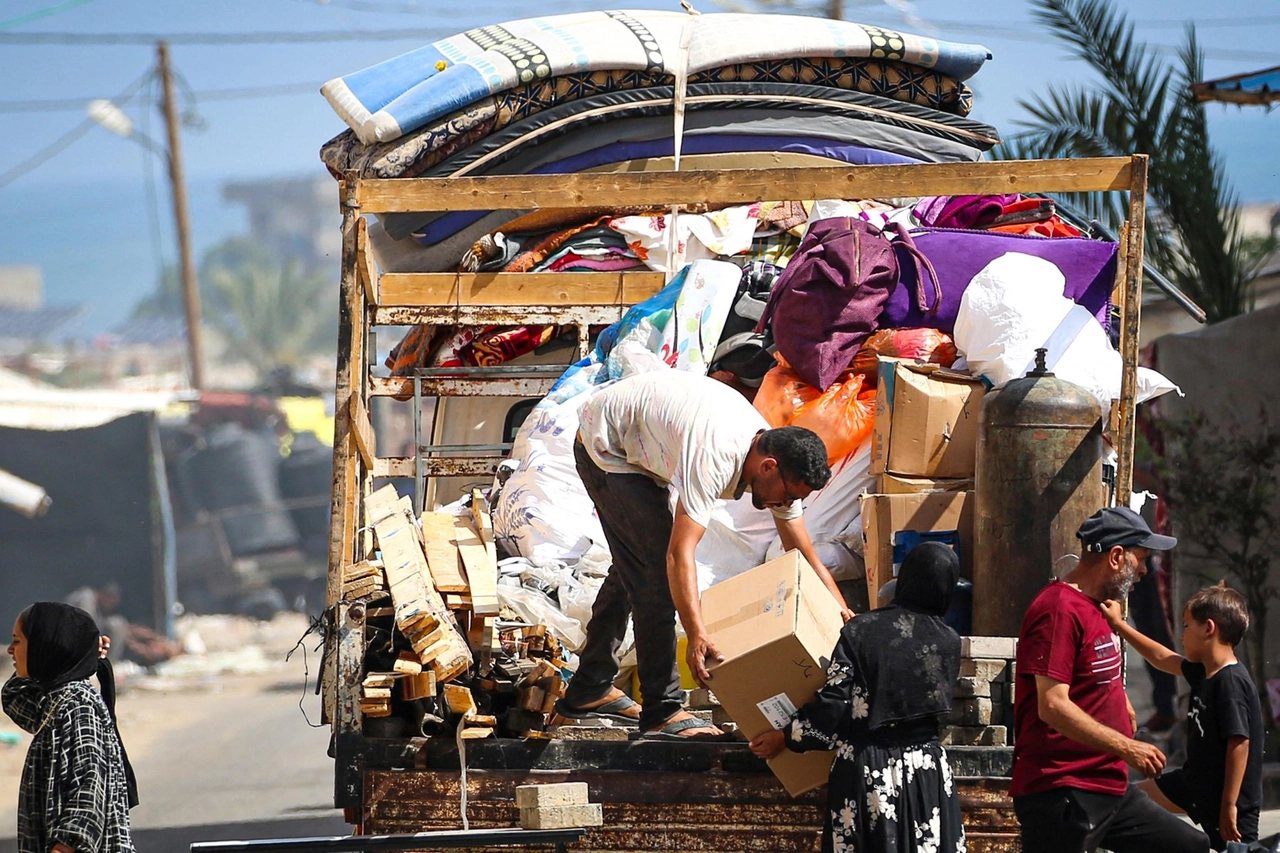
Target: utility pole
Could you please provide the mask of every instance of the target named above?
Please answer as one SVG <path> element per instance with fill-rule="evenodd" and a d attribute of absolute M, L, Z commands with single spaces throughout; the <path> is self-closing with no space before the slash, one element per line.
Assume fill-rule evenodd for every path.
<path fill-rule="evenodd" d="M 828 0 L 828 17 L 832 19 L 839 20 L 843 20 L 843 0 Z"/>
<path fill-rule="evenodd" d="M 197 392 L 204 390 L 204 372 L 201 327 L 201 302 L 192 254 L 188 202 L 183 171 L 179 118 L 176 104 L 167 42 L 160 40 L 157 44 L 157 70 L 162 83 L 163 110 L 167 129 L 167 159 L 179 247 L 179 258 L 187 336 L 191 386 Z"/>

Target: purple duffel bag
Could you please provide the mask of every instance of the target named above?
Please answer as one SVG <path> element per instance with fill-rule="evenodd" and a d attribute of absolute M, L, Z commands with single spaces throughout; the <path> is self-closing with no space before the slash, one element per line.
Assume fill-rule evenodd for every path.
<path fill-rule="evenodd" d="M 894 244 L 899 256 L 900 286 L 892 290 L 878 319 L 880 328 L 903 328 L 926 327 L 952 334 L 963 293 L 975 275 L 996 258 L 1011 252 L 1027 254 L 1049 261 L 1059 268 L 1065 278 L 1065 295 L 1091 312 L 1104 328 L 1109 328 L 1110 297 L 1115 281 L 1118 245 L 1114 243 L 1081 238 L 1049 238 L 989 231 L 933 228 L 910 231 L 916 247 L 932 264 L 937 273 L 942 295 L 940 308 L 935 312 L 921 311 L 917 303 L 917 264 L 907 262 L 904 248 Z"/>

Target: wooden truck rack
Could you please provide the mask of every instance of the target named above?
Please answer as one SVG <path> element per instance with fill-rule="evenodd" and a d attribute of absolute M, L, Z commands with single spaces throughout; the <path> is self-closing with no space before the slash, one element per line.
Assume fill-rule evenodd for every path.
<path fill-rule="evenodd" d="M 449 775 L 422 762 L 439 747 L 420 738 L 388 743 L 362 737 L 359 704 L 364 625 L 364 605 L 341 601 L 343 568 L 366 557 L 370 545 L 363 505 L 377 477 L 492 473 L 506 448 L 490 448 L 486 457 L 449 457 L 461 447 L 424 447 L 419 434 L 415 458 L 380 458 L 370 416 L 371 398 L 413 394 L 419 413 L 423 396 L 540 395 L 555 381 L 548 372 L 519 368 L 422 371 L 407 379 L 370 376 L 370 332 L 375 326 L 426 323 L 469 325 L 555 324 L 576 328 L 579 357 L 590 351 L 589 327 L 615 322 L 627 308 L 657 293 L 666 283 L 663 273 L 378 273 L 370 246 L 364 215 L 433 211 L 739 204 L 770 200 L 1127 191 L 1129 216 L 1123 230 L 1113 303 L 1120 305 L 1120 349 L 1124 365 L 1121 396 L 1111 418 L 1119 456 L 1116 483 L 1117 503 L 1126 503 L 1132 488 L 1136 379 L 1143 270 L 1143 229 L 1148 157 L 1138 155 L 1091 159 L 672 172 L 423 179 L 362 179 L 350 172 L 341 185 L 343 244 L 335 411 L 334 471 L 327 599 L 333 622 L 326 674 L 326 712 L 336 737 L 338 806 L 356 809 L 364 831 L 398 831 L 393 814 L 406 814 L 411 799 L 423 821 L 443 829 L 442 804 L 458 786 L 430 781 Z M 701 849 L 719 850 L 722 836 L 738 850 L 755 849 L 739 832 L 752 805 L 732 796 L 724 774 L 739 774 L 750 783 L 738 790 L 764 792 L 772 781 L 762 763 L 730 761 L 735 770 L 704 770 L 708 796 L 680 802 L 687 793 L 672 789 L 670 802 L 662 800 L 663 773 L 637 785 L 638 770 L 612 771 L 600 751 L 634 751 L 634 745 L 622 743 L 568 751 L 577 757 L 561 769 L 536 761 L 522 770 L 504 757 L 475 790 L 506 791 L 530 774 L 554 772 L 555 780 L 591 778 L 593 798 L 604 803 L 607 824 L 600 837 L 623 831 L 635 795 L 662 802 L 670 820 L 688 822 L 668 843 L 648 825 L 647 850 L 689 843 L 693 832 Z M 1003 779 L 980 777 L 961 784 L 981 793 L 981 823 L 970 836 L 973 851 L 1015 849 L 1017 824 L 998 805 L 1007 804 Z M 812 797 L 790 802 L 778 787 L 779 796 L 759 794 L 771 804 L 770 849 L 793 849 L 791 842 L 782 843 L 776 809 L 795 811 L 787 821 L 805 833 L 821 822 Z M 710 807 L 737 828 L 726 835 L 705 814 Z M 1006 767 L 1008 755 L 987 747 L 995 756 L 979 766 Z M 482 755 L 524 746 L 513 740 L 510 747 L 484 746 Z M 639 849 L 620 837 L 608 849 Z M 682 774 L 673 773 L 671 785 L 685 785 Z"/>

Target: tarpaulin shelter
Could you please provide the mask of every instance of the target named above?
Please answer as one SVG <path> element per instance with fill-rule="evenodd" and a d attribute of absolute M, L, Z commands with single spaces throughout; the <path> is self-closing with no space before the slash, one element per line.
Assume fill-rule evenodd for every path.
<path fill-rule="evenodd" d="M 0 388 L 0 468 L 43 487 L 53 503 L 42 517 L 31 518 L 0 507 L 0 620 L 13 620 L 24 606 L 36 600 L 60 600 L 76 587 L 117 582 L 122 594 L 121 614 L 131 621 L 169 632 L 175 595 L 172 518 L 157 421 L 159 412 L 175 400 L 175 395 L 63 390 L 31 385 Z"/>

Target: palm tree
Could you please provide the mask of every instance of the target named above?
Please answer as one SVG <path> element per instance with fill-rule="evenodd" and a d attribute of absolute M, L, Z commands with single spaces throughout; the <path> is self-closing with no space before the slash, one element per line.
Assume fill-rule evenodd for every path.
<path fill-rule="evenodd" d="M 1153 157 L 1148 178 L 1148 195 L 1161 227 L 1146 228 L 1148 258 L 1204 309 L 1211 323 L 1247 312 L 1254 306 L 1250 283 L 1273 243 L 1246 239 L 1241 231 L 1237 196 L 1225 174 L 1222 161 L 1210 144 L 1204 105 L 1195 101 L 1190 86 L 1203 78 L 1203 55 L 1191 25 L 1174 62 L 1166 61 L 1134 37 L 1134 26 L 1106 0 L 1032 0 L 1034 16 L 1096 73 L 1099 79 L 1094 87 L 1053 85 L 1046 94 L 1020 103 L 1031 117 L 1019 124 L 1025 129 L 1008 141 L 998 156 L 1010 159 L 1107 156 L 1145 153 Z M 1128 201 L 1118 193 L 1071 196 L 1066 199 L 1114 228 L 1122 222 Z"/>
<path fill-rule="evenodd" d="M 211 249 L 203 259 L 201 275 L 209 320 L 227 337 L 232 350 L 257 365 L 263 376 L 278 367 L 296 367 L 308 356 L 332 348 L 336 334 L 337 297 L 324 275 L 304 272 L 298 260 L 280 261 L 253 240 L 231 239 Z"/>

